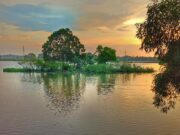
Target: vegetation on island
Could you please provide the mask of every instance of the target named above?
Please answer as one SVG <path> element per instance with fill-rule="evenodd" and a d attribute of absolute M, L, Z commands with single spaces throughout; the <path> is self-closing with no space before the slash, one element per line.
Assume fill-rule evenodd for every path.
<path fill-rule="evenodd" d="M 144 68 L 130 64 L 125 63 L 117 61 L 116 50 L 113 49 L 109 47 L 105 47 L 101 45 L 98 45 L 95 52 L 93 53 L 87 53 L 85 49 L 85 47 L 75 35 L 73 35 L 72 31 L 69 29 L 61 29 L 51 34 L 48 39 L 46 43 L 42 46 L 42 49 L 43 59 L 40 59 L 36 58 L 35 54 L 31 53 L 27 55 L 24 56 L 24 60 L 19 62 L 19 64 L 23 67 L 21 68 L 6 68 L 2 71 L 7 72 L 78 72 L 94 74 L 109 73 L 147 73 L 154 72 L 154 70 L 150 68 Z"/>
<path fill-rule="evenodd" d="M 59 62 L 56 61 L 52 62 L 41 60 L 38 60 L 34 61 L 22 61 L 18 63 L 23 67 L 21 68 L 6 68 L 2 70 L 5 72 L 54 72 L 69 73 L 78 72 L 90 74 L 97 74 L 120 73 L 150 73 L 154 72 L 154 69 L 150 68 L 143 68 L 134 64 L 122 63 L 111 63 L 93 64 L 86 64 L 78 68 L 77 67 L 76 65 L 67 63 Z"/>

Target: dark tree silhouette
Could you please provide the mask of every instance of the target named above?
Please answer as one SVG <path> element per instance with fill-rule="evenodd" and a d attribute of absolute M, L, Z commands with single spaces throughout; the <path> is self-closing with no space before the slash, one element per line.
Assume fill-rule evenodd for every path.
<path fill-rule="evenodd" d="M 147 17 L 144 23 L 141 24 L 137 24 L 137 32 L 136 36 L 140 39 L 142 40 L 141 50 L 142 49 L 143 49 L 147 52 L 155 51 L 155 55 L 159 57 L 163 62 L 168 63 L 172 63 L 174 61 L 180 60 L 180 1 L 178 0 L 163 0 L 157 1 L 159 0 L 154 0 L 153 3 L 148 6 Z"/>

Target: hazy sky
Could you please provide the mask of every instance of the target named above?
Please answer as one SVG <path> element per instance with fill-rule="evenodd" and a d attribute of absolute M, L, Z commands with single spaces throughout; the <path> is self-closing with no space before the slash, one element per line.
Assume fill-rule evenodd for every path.
<path fill-rule="evenodd" d="M 0 54 L 11 54 L 9 53 L 18 54 L 16 53 L 22 54 L 22 46 L 25 46 L 26 53 L 31 52 L 40 53 L 42 44 L 46 41 L 51 32 L 55 31 L 61 28 L 71 28 L 75 35 L 79 37 L 81 41 L 86 47 L 88 51 L 93 51 L 98 44 L 102 44 L 117 49 L 117 55 L 124 55 L 125 49 L 129 55 L 146 55 L 143 51 L 139 51 L 140 41 L 135 37 L 136 29 L 134 24 L 141 22 L 145 19 L 146 9 L 149 0 L 0 0 Z"/>

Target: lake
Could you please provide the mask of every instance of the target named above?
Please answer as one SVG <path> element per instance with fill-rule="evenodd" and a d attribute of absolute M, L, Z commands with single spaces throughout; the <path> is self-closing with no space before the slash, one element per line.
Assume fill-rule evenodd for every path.
<path fill-rule="evenodd" d="M 68 75 L 55 74 L 25 73 L 3 73 L 2 71 L 3 67 L 9 67 L 18 66 L 17 62 L 2 62 L 1 60 L 0 65 L 0 135 L 79 135 L 156 135 L 178 135 L 180 131 L 179 125 L 180 121 L 180 105 L 177 96 L 174 107 L 170 108 L 168 112 L 164 113 L 161 108 L 164 104 L 158 107 L 153 104 L 155 98 L 155 94 L 152 90 L 153 80 L 156 73 L 150 74 L 127 74 L 89 75 L 80 74 Z M 151 63 L 146 63 L 144 64 L 138 64 L 147 67 L 154 67 L 157 71 L 160 65 Z M 166 104 L 169 104 L 168 99 Z"/>

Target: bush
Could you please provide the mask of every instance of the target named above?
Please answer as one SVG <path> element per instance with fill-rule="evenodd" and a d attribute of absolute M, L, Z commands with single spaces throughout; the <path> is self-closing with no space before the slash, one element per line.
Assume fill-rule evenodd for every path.
<path fill-rule="evenodd" d="M 88 73 L 94 74 L 97 73 L 95 74 L 104 73 L 111 73 L 113 68 L 112 67 L 112 66 L 105 64 L 99 64 L 95 65 L 88 65 L 83 67 L 82 71 Z"/>
<path fill-rule="evenodd" d="M 154 69 L 150 68 L 145 68 L 138 66 L 134 66 L 136 65 L 131 66 L 130 64 L 126 64 L 118 65 L 120 64 L 115 65 L 103 64 L 99 64 L 95 65 L 91 65 L 85 66 L 82 70 L 84 71 L 82 72 L 93 74 L 97 74 L 112 73 L 150 73 L 154 72 Z"/>

